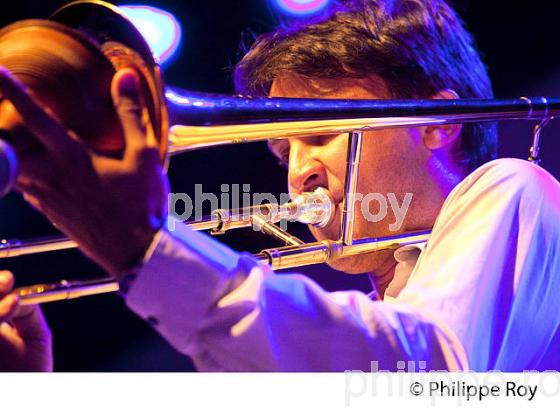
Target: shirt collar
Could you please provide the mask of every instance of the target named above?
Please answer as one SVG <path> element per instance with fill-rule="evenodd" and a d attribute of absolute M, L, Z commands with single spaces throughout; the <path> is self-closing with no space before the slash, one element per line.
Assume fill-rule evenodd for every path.
<path fill-rule="evenodd" d="M 426 244 L 423 243 L 406 245 L 396 249 L 393 255 L 397 263 L 393 279 L 385 290 L 384 299 L 391 299 L 396 298 L 403 288 L 405 287 L 422 251 L 424 250 Z M 378 294 L 374 284 L 374 290 L 368 295 L 373 299 L 378 299 Z M 372 284 L 374 283 L 372 279 Z"/>
<path fill-rule="evenodd" d="M 418 244 L 406 245 L 395 250 L 394 257 L 397 262 L 393 279 L 388 286 L 385 292 L 385 298 L 396 298 L 404 287 L 405 287 L 412 272 L 417 262 L 419 257 L 425 246 L 425 243 Z"/>
<path fill-rule="evenodd" d="M 394 253 L 394 257 L 397 263 L 412 263 L 415 265 L 421 252 L 424 250 L 426 243 L 420 243 L 416 244 L 406 245 L 396 249 Z"/>

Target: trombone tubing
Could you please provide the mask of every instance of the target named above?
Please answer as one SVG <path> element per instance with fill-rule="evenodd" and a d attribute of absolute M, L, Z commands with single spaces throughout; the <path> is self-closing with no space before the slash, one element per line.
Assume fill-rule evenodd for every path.
<path fill-rule="evenodd" d="M 503 120 L 541 120 L 560 115 L 560 98 L 524 97 L 513 99 L 405 100 L 342 100 L 320 99 L 263 98 L 251 98 L 187 92 L 176 88 L 167 88 L 166 93 L 171 125 L 169 153 L 174 154 L 194 149 L 226 144 L 268 140 L 272 138 L 283 138 L 373 130 L 395 127 L 405 127 Z"/>
<path fill-rule="evenodd" d="M 331 241 L 327 240 L 319 242 L 309 243 L 264 250 L 254 256 L 261 264 L 270 266 L 273 270 L 286 269 L 302 266 L 329 262 L 344 257 L 357 255 L 387 249 L 393 249 L 401 246 L 424 243 L 428 240 L 431 231 L 424 231 L 390 237 L 380 238 L 369 238 L 356 240 L 352 245 L 345 245 L 340 241 Z M 21 305 L 30 305 L 72 299 L 85 296 L 116 292 L 119 288 L 118 282 L 107 278 L 82 282 L 78 281 L 63 281 L 52 284 L 35 285 L 17 288 L 13 291 L 19 296 Z"/>
<path fill-rule="evenodd" d="M 166 93 L 172 121 L 175 125 L 170 129 L 171 154 L 198 148 L 233 143 L 267 140 L 271 138 L 299 137 L 329 133 L 350 132 L 348 167 L 345 193 L 356 193 L 355 185 L 359 164 L 359 146 L 362 140 L 361 131 L 385 128 L 500 120 L 505 119 L 545 120 L 560 114 L 560 99 L 547 99 L 543 97 L 508 100 L 323 100 L 268 98 L 249 98 L 196 94 L 169 88 Z M 351 210 L 346 201 L 341 227 L 342 235 L 340 241 L 325 241 L 299 245 L 296 239 L 286 236 L 281 237 L 293 246 L 265 250 L 254 256 L 262 263 L 268 264 L 274 269 L 283 269 L 331 261 L 339 258 L 426 241 L 430 232 L 409 234 L 399 237 L 352 240 Z M 48 285 L 39 292 L 36 286 L 16 289 L 24 304 L 30 304 L 114 291 L 118 288 L 118 283 L 104 279 L 101 283 L 62 282 L 57 285 Z M 10 252 L 9 244 L 0 244 L 0 251 Z M 70 241 L 62 241 L 57 246 L 74 247 Z M 37 248 L 51 247 L 48 243 L 38 243 Z M 215 221 L 205 221 L 205 229 Z M 278 237 L 276 231 L 266 232 Z"/>
<path fill-rule="evenodd" d="M 78 248 L 78 244 L 74 241 L 64 236 L 53 236 L 29 240 L 7 239 L 0 240 L 0 259 L 10 258 L 47 252 Z M 208 216 L 200 221 L 189 222 L 185 223 L 193 230 L 209 230 L 216 229 L 222 224 L 220 220 L 212 216 Z"/>
<path fill-rule="evenodd" d="M 340 235 L 340 239 L 344 245 L 351 245 L 353 241 L 355 204 L 355 199 L 357 188 L 363 136 L 363 132 L 351 132 L 349 135 L 347 153 L 345 187 L 344 186 L 345 194 L 343 199 Z"/>

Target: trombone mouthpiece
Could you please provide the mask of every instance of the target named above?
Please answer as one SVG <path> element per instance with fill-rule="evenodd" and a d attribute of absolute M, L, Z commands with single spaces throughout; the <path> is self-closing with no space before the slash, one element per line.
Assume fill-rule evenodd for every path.
<path fill-rule="evenodd" d="M 313 192 L 305 192 L 298 196 L 291 202 L 287 205 L 294 207 L 296 214 L 294 219 L 301 223 L 310 224 L 322 228 L 326 227 L 333 218 L 335 209 L 333 200 L 328 190 L 322 187 L 318 187 Z"/>
<path fill-rule="evenodd" d="M 16 154 L 10 144 L 0 139 L 0 198 L 4 196 L 11 191 L 16 182 L 18 171 L 18 162 Z"/>
<path fill-rule="evenodd" d="M 222 233 L 231 229 L 247 227 L 254 225 L 260 226 L 264 223 L 276 223 L 283 220 L 308 224 L 323 228 L 329 224 L 333 218 L 335 211 L 334 203 L 328 190 L 324 188 L 320 187 L 311 192 L 305 192 L 294 197 L 292 201 L 284 204 L 270 203 L 242 208 L 234 209 L 216 209 L 212 214 L 210 225 L 204 222 L 199 229 L 209 229 L 208 226 L 213 228 L 213 234 Z M 194 227 L 197 223 L 188 225 Z"/>

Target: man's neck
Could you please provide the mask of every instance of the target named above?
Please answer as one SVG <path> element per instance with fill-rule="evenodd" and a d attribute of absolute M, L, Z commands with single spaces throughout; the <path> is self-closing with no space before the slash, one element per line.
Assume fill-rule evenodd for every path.
<path fill-rule="evenodd" d="M 385 292 L 394 277 L 397 263 L 395 262 L 391 264 L 389 268 L 379 272 L 369 273 L 370 280 L 376 291 L 378 296 L 378 299 L 383 300 Z"/>

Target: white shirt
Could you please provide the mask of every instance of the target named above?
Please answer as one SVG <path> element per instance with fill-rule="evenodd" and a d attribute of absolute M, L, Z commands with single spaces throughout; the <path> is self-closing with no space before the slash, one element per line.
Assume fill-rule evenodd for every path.
<path fill-rule="evenodd" d="M 374 301 L 359 291 L 327 292 L 305 276 L 294 274 L 278 275 L 257 263 L 250 255 L 237 253 L 206 235 L 181 226 L 173 232 L 160 231 L 143 267 L 127 294 L 127 306 L 152 324 L 179 351 L 191 357 L 200 371 L 331 371 L 383 369 L 391 370 L 468 369 L 480 371 L 496 369 L 510 371 L 560 369 L 560 185 L 552 176 L 537 166 L 517 159 L 499 159 L 478 168 L 454 189 L 444 203 L 424 251 L 401 250 L 396 256 L 399 262 L 394 280 L 389 287 L 384 301 Z"/>

